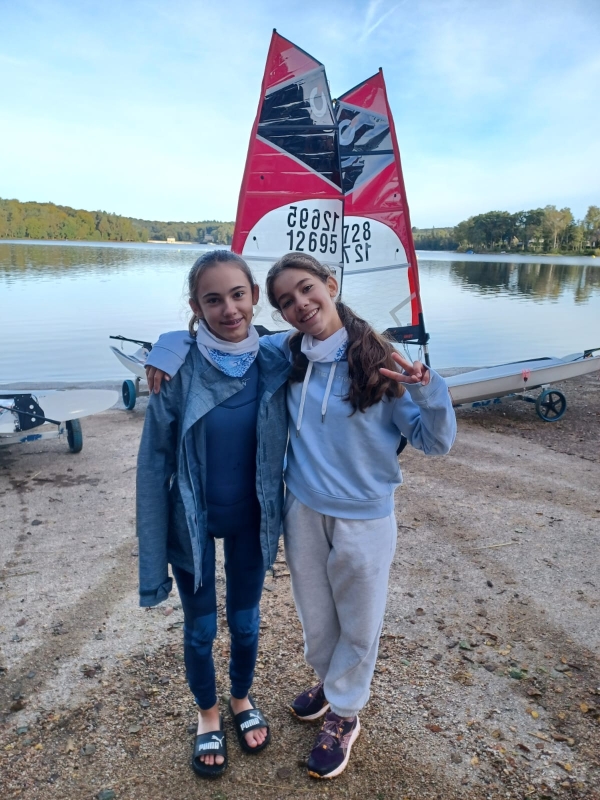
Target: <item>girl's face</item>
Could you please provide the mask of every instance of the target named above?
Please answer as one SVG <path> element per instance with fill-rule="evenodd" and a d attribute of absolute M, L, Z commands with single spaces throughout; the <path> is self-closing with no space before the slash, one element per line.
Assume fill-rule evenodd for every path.
<path fill-rule="evenodd" d="M 206 269 L 197 282 L 195 299 L 189 299 L 190 306 L 197 317 L 204 320 L 214 335 L 223 340 L 235 343 L 242 341 L 248 336 L 248 329 L 252 321 L 254 305 L 258 302 L 259 286 L 251 287 L 247 277 L 241 269 L 233 263 L 224 262 Z"/>
<path fill-rule="evenodd" d="M 283 318 L 295 328 L 303 333 L 310 334 L 317 339 L 324 340 L 343 327 L 334 300 L 338 292 L 338 282 L 330 275 L 324 283 L 320 278 L 305 270 L 297 268 L 289 268 L 280 273 L 275 279 L 273 285 L 274 295 Z"/>

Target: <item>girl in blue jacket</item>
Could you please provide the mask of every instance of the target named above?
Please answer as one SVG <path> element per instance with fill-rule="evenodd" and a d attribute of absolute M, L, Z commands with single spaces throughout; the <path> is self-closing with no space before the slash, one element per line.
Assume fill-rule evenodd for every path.
<path fill-rule="evenodd" d="M 225 771 L 227 755 L 225 737 L 217 699 L 212 649 L 217 627 L 215 579 L 215 537 L 224 539 L 227 620 L 231 636 L 230 680 L 231 688 L 230 708 L 241 747 L 248 753 L 259 753 L 270 741 L 269 725 L 249 694 L 257 655 L 259 628 L 259 605 L 265 572 L 274 563 L 281 524 L 283 462 L 287 438 L 285 386 L 290 364 L 278 350 L 259 348 L 259 337 L 251 322 L 259 291 L 244 260 L 228 251 L 212 251 L 196 260 L 188 276 L 189 300 L 194 315 L 189 325 L 193 344 L 176 376 L 161 393 L 150 396 L 138 458 L 137 487 L 137 531 L 139 539 L 140 605 L 149 607 L 167 598 L 172 586 L 167 564 L 171 565 L 184 611 L 184 655 L 188 682 L 200 711 L 191 767 L 201 777 L 216 777 Z"/>
<path fill-rule="evenodd" d="M 292 364 L 287 393 L 289 440 L 285 477 L 284 540 L 295 602 L 304 631 L 305 657 L 317 674 L 318 683 L 296 697 L 290 705 L 295 716 L 305 722 L 326 716 L 308 761 L 308 773 L 315 778 L 334 778 L 345 769 L 360 728 L 358 713 L 368 700 L 384 616 L 389 571 L 395 550 L 397 529 L 394 513 L 394 490 L 403 482 L 396 453 L 402 433 L 412 445 L 428 454 L 447 454 L 456 434 L 456 422 L 445 380 L 419 362 L 411 363 L 396 353 L 391 344 L 337 298 L 339 286 L 329 270 L 308 254 L 289 253 L 272 266 L 267 278 L 268 299 L 295 331 L 272 335 L 265 344 L 283 352 Z M 153 348 L 151 364 L 169 373 L 176 359 L 162 358 L 160 346 Z M 163 349 L 185 351 L 182 335 L 170 334 L 162 338 Z"/>

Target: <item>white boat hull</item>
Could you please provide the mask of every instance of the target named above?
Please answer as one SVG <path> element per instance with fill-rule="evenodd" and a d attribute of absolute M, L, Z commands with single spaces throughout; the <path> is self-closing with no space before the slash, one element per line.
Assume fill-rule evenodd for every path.
<path fill-rule="evenodd" d="M 446 378 L 454 406 L 502 397 L 510 394 L 540 387 L 600 370 L 600 356 L 585 356 L 581 353 L 559 358 L 548 358 L 512 363 L 469 371 Z"/>
<path fill-rule="evenodd" d="M 144 348 L 139 348 L 134 354 L 129 354 L 111 345 L 110 346 L 111 350 L 123 366 L 139 378 L 145 381 L 146 375 L 144 366 L 149 351 Z"/>
<path fill-rule="evenodd" d="M 42 411 L 42 416 L 61 423 L 87 416 L 109 409 L 119 400 L 118 392 L 111 390 L 84 390 L 49 390 L 15 391 L 13 397 L 20 395 L 31 395 Z M 16 412 L 0 409 L 0 436 L 9 435 L 14 435 L 18 428 L 18 416 Z M 12 407 L 12 401 L 10 397 L 0 400 L 0 406 Z M 36 429 L 31 429 L 31 435 L 35 433 Z"/>

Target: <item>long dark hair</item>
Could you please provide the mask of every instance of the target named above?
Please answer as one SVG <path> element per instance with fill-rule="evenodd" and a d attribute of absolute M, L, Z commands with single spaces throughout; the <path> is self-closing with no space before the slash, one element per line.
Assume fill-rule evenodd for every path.
<path fill-rule="evenodd" d="M 212 250 L 198 257 L 191 268 L 187 280 L 189 298 L 197 303 L 197 299 L 196 294 L 199 281 L 202 275 L 210 268 L 217 266 L 222 263 L 233 263 L 244 273 L 249 282 L 251 289 L 255 288 L 256 282 L 251 271 L 244 259 L 229 250 L 218 249 Z M 190 336 L 196 337 L 196 326 L 199 321 L 199 317 L 193 312 L 188 325 Z"/>
<path fill-rule="evenodd" d="M 391 343 L 377 332 L 345 304 L 338 300 L 334 302 L 342 323 L 348 334 L 347 358 L 351 384 L 348 394 L 345 398 L 351 405 L 354 411 L 363 412 L 369 407 L 381 401 L 384 397 L 395 398 L 403 394 L 405 388 L 396 381 L 386 377 L 379 372 L 380 367 L 395 370 L 397 366 L 392 358 L 393 347 Z M 308 272 L 324 283 L 333 273 L 310 254 L 291 252 L 279 259 L 270 269 L 266 281 L 266 290 L 270 304 L 276 309 L 280 311 L 274 292 L 274 284 L 277 277 L 288 269 L 298 269 Z M 292 369 L 289 379 L 293 382 L 299 382 L 304 379 L 308 365 L 308 359 L 300 350 L 303 334 L 297 331 L 290 339 L 290 348 L 293 356 Z"/>

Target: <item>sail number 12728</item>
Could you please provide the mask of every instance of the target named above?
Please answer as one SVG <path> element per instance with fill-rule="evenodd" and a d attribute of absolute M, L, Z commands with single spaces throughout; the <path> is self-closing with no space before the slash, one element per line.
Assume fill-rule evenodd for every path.
<path fill-rule="evenodd" d="M 301 251 L 326 255 L 335 255 L 339 252 L 341 220 L 341 215 L 334 211 L 290 205 L 287 217 L 287 233 L 290 251 Z"/>
<path fill-rule="evenodd" d="M 354 222 L 343 225 L 342 261 L 345 264 L 352 262 L 354 263 L 369 262 L 369 252 L 372 246 L 370 241 L 371 237 L 371 223 L 368 219 L 360 222 Z"/>

